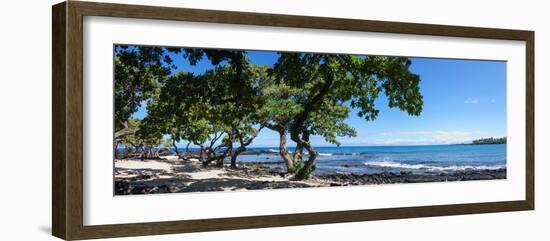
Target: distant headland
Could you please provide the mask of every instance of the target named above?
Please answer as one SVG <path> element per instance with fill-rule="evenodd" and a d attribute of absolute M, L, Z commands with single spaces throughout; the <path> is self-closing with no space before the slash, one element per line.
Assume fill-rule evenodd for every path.
<path fill-rule="evenodd" d="M 496 138 L 490 137 L 492 138 L 485 138 L 474 140 L 469 144 L 477 145 L 494 144 L 506 144 L 507 140 L 507 138 L 505 137 L 500 138 Z"/>

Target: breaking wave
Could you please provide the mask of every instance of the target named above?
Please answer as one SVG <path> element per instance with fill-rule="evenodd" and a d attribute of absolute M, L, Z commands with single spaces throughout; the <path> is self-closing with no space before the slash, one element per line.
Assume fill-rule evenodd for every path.
<path fill-rule="evenodd" d="M 459 165 L 443 166 L 439 166 L 423 164 L 411 164 L 401 163 L 390 161 L 373 161 L 363 163 L 368 166 L 387 168 L 406 169 L 417 169 L 435 171 L 460 171 L 476 169 L 480 170 L 485 169 L 494 170 L 504 168 L 507 166 L 503 165 L 482 165 L 478 166 L 468 165 Z"/>

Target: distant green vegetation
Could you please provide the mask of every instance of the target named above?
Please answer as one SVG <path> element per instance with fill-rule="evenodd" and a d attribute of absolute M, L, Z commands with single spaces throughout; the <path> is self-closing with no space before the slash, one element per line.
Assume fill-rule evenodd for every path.
<path fill-rule="evenodd" d="M 491 137 L 492 138 L 487 138 L 479 139 L 472 141 L 472 144 L 476 145 L 487 144 L 506 144 L 506 137 L 499 138 L 495 138 Z"/>

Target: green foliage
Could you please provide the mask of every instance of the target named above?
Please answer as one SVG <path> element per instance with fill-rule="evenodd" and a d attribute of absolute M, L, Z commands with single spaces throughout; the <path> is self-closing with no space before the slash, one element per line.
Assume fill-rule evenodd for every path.
<path fill-rule="evenodd" d="M 133 135 L 126 135 L 119 139 L 119 144 L 135 148 L 137 149 L 142 147 L 143 145 L 143 141 L 136 135 L 131 134 Z M 127 124 L 129 128 L 133 128 L 136 129 L 140 127 L 141 123 L 142 122 L 138 119 L 132 118 L 128 120 Z"/>
<path fill-rule="evenodd" d="M 495 138 L 491 137 L 489 138 L 485 138 L 479 139 L 472 141 L 472 144 L 476 145 L 489 144 L 506 144 L 507 140 L 507 138 L 505 137 L 499 138 Z"/>
<path fill-rule="evenodd" d="M 265 76 L 265 69 L 257 66 L 248 64 L 242 53 L 233 51 L 229 52 L 225 51 L 221 54 L 211 51 L 180 49 L 170 49 L 169 51 L 176 53 L 185 53 L 185 57 L 189 58 L 192 64 L 196 64 L 202 56 L 209 56 L 213 64 L 217 64 L 214 69 L 209 70 L 200 75 L 184 72 L 177 73 L 167 78 L 157 94 L 151 96 L 151 100 L 147 107 L 148 115 L 144 120 L 144 126 L 148 129 L 156 129 L 161 133 L 169 135 L 177 142 L 184 140 L 188 141 L 206 150 L 207 155 L 206 159 L 217 159 L 224 158 L 215 154 L 216 151 L 225 150 L 224 155 L 229 155 L 234 143 L 239 143 L 241 151 L 252 142 L 259 130 L 255 126 L 260 124 L 255 111 L 262 103 L 258 81 Z M 219 64 L 222 60 L 240 64 Z"/>
<path fill-rule="evenodd" d="M 346 106 L 335 104 L 326 103 L 320 106 L 319 111 L 314 112 L 310 114 L 309 122 L 312 123 L 310 129 L 311 135 L 319 135 L 324 137 L 326 141 L 333 144 L 340 145 L 340 143 L 336 138 L 345 136 L 354 137 L 357 135 L 355 129 L 344 122 L 347 118 L 351 109 Z M 330 100 L 324 100 L 327 101 L 332 101 Z"/>
<path fill-rule="evenodd" d="M 114 55 L 115 69 L 114 67 L 115 82 L 114 86 L 115 104 L 115 130 L 120 130 L 126 127 L 126 123 L 133 113 L 135 113 L 143 101 L 148 100 L 160 84 L 170 73 L 170 65 L 172 60 L 164 54 L 164 49 L 159 47 L 131 47 L 119 45 L 115 47 Z"/>
<path fill-rule="evenodd" d="M 177 142 L 183 140 L 187 140 L 195 144 L 199 145 L 207 141 L 211 130 L 208 120 L 206 120 L 204 111 L 208 104 L 204 100 L 205 97 L 200 95 L 205 87 L 201 85 L 200 81 L 191 74 L 184 72 L 180 72 L 169 77 L 157 95 L 153 96 L 151 101 L 147 107 L 148 114 L 143 121 L 146 129 L 156 129 L 158 132 L 169 135 Z"/>
<path fill-rule="evenodd" d="M 123 145 L 129 148 L 135 152 L 139 152 L 144 153 L 152 150 L 160 145 L 163 141 L 162 134 L 155 129 L 151 129 L 143 126 L 144 123 L 141 120 L 133 118 L 128 119 L 128 127 L 133 128 L 139 130 L 134 133 L 122 136 L 118 141 L 118 145 Z"/>
<path fill-rule="evenodd" d="M 412 115 L 419 115 L 422 109 L 423 101 L 419 89 L 419 77 L 409 71 L 410 61 L 406 58 L 395 57 L 363 56 L 303 53 L 280 53 L 279 58 L 272 71 L 274 91 L 265 91 L 272 99 L 267 106 L 277 114 L 269 120 L 272 124 L 285 127 L 288 131 L 292 140 L 297 144 L 295 152 L 301 153 L 304 148 L 308 148 L 309 152 L 315 152 L 314 148 L 310 146 L 309 139 L 310 135 L 322 135 L 327 142 L 339 145 L 337 138 L 347 136 L 352 137 L 356 135 L 355 130 L 344 122 L 352 108 L 358 110 L 358 115 L 368 121 L 375 120 L 379 112 L 374 103 L 382 90 L 388 98 L 388 105 L 392 108 L 396 107 Z M 300 177 L 307 177 L 314 164 L 315 158 L 310 158 L 298 171 Z M 294 162 L 302 162 L 302 155 L 295 155 Z M 280 110 L 283 106 L 288 109 Z M 273 93 L 278 91 L 282 93 Z"/>
<path fill-rule="evenodd" d="M 121 47 L 115 50 L 115 117 L 117 129 L 125 127 L 125 123 L 135 126 L 130 118 L 143 101 L 147 101 L 148 115 L 136 127 L 135 135 L 124 137 L 123 141 L 134 142 L 133 138 L 138 138 L 147 145 L 160 144 L 166 134 L 175 142 L 188 141 L 201 148 L 201 155 L 205 150 L 206 156 L 201 158 L 208 162 L 216 158 L 218 165 L 226 157 L 232 154 L 232 166 L 237 155 L 247 148 L 264 126 L 280 133 L 281 153 L 289 173 L 295 173 L 295 179 L 307 179 L 315 169 L 316 151 L 308 139 L 313 135 L 321 136 L 329 143 L 340 145 L 339 137 L 353 137 L 357 135 L 356 130 L 345 122 L 353 108 L 366 121 L 376 120 L 379 112 L 374 103 L 382 92 L 388 99 L 388 106 L 416 116 L 422 112 L 423 100 L 419 87 L 420 77 L 409 70 L 411 62 L 406 57 L 358 56 L 339 54 L 293 53 L 279 53 L 279 57 L 274 66 L 261 66 L 250 63 L 246 51 L 181 48 Z M 167 53 L 182 55 L 193 65 L 205 60 L 213 64 L 214 68 L 200 74 L 182 72 L 171 74 L 172 61 Z M 296 145 L 292 159 L 286 149 L 287 133 Z M 302 160 L 307 155 L 308 160 Z"/>

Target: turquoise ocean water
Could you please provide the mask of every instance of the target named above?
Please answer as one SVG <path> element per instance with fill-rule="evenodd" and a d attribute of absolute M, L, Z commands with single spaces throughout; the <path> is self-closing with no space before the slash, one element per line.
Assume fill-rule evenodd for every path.
<path fill-rule="evenodd" d="M 437 173 L 471 169 L 497 169 L 506 167 L 506 144 L 496 144 L 492 145 L 442 145 L 420 146 L 370 146 L 362 147 L 358 146 L 348 147 L 317 147 L 318 156 L 315 174 L 318 175 L 336 173 L 354 173 L 358 174 L 371 173 L 409 171 L 415 173 Z M 248 150 L 263 151 L 268 153 L 243 155 L 239 156 L 239 162 L 264 162 L 269 165 L 283 167 L 282 161 L 276 148 L 248 148 Z"/>

